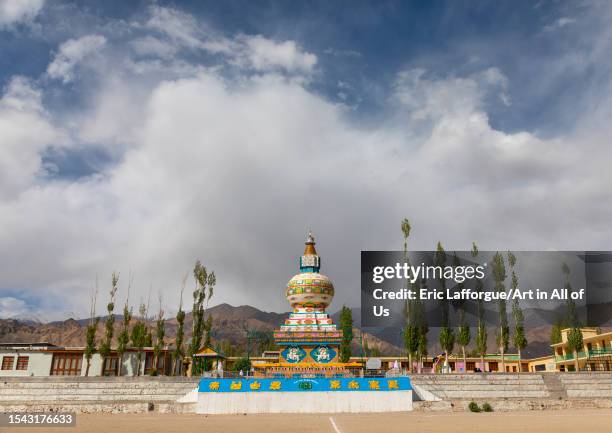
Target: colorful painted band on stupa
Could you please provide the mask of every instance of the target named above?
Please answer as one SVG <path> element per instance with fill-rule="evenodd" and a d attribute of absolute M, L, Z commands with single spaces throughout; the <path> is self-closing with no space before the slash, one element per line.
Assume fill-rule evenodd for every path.
<path fill-rule="evenodd" d="M 199 393 L 227 393 L 250 392 L 322 392 L 351 391 L 355 392 L 364 391 L 405 391 L 412 390 L 411 384 L 408 377 L 399 377 L 395 378 L 303 378 L 299 379 L 271 378 L 234 379 L 228 378 L 203 378 L 199 384 Z"/>

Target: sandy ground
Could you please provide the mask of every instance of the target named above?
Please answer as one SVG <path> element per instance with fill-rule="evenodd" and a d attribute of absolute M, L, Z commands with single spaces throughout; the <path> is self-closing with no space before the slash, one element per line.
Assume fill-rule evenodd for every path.
<path fill-rule="evenodd" d="M 22 433 L 39 433 L 43 431 L 53 433 L 109 433 L 113 432 L 138 433 L 281 433 L 363 433 L 367 432 L 380 433 L 490 433 L 601 433 L 612 432 L 612 410 L 583 410 L 511 412 L 507 413 L 420 413 L 307 415 L 281 415 L 277 414 L 255 415 L 218 416 L 159 414 L 110 414 L 96 415 L 78 414 L 77 419 L 77 426 L 70 428 L 11 428 L 3 431 Z"/>

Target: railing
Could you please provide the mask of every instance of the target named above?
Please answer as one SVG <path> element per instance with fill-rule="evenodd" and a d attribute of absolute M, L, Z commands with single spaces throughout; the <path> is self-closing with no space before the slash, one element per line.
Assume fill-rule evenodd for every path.
<path fill-rule="evenodd" d="M 574 359 L 574 354 L 572 353 L 568 353 L 570 354 L 562 355 L 555 355 L 555 361 L 558 362 L 572 360 Z M 587 354 L 583 351 L 581 351 L 577 353 L 577 358 L 583 358 L 587 357 Z"/>
<path fill-rule="evenodd" d="M 597 349 L 591 349 L 588 351 L 589 357 L 598 356 L 608 355 L 612 355 L 612 346 L 611 348 Z"/>
<path fill-rule="evenodd" d="M 600 349 L 591 349 L 586 352 L 582 351 L 577 353 L 579 359 L 582 358 L 601 356 L 612 355 L 612 347 L 608 348 Z M 574 353 L 570 353 L 565 355 L 561 355 L 555 354 L 555 361 L 558 362 L 566 361 L 574 359 Z"/>

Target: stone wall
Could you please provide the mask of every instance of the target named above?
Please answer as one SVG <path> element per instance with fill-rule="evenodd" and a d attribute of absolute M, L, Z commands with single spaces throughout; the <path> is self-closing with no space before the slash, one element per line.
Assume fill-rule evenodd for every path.
<path fill-rule="evenodd" d="M 198 378 L 168 377 L 94 377 L 57 376 L 50 377 L 0 378 L 0 412 L 31 411 L 115 412 L 178 411 L 184 411 L 188 408 L 182 406 L 177 400 L 197 387 Z"/>

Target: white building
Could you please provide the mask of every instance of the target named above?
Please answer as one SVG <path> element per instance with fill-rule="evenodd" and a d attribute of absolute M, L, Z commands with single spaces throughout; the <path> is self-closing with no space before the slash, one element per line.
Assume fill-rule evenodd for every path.
<path fill-rule="evenodd" d="M 69 375 L 74 376 L 85 376 L 87 363 L 84 354 L 84 347 L 62 347 L 44 342 L 38 343 L 0 343 L 0 377 L 37 376 Z M 118 376 L 119 358 L 116 352 L 112 351 L 109 357 L 104 360 L 104 366 L 100 354 L 96 353 L 92 356 L 89 371 L 89 376 Z M 121 376 L 132 376 L 136 374 L 137 368 L 137 350 L 129 348 L 124 354 L 121 364 Z M 159 375 L 169 375 L 171 370 L 171 349 L 164 348 L 157 362 L 157 370 Z M 145 347 L 143 351 L 141 363 L 141 374 L 151 374 L 154 356 L 152 347 Z"/>

